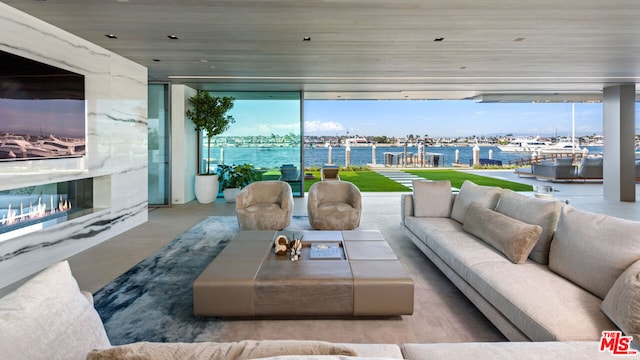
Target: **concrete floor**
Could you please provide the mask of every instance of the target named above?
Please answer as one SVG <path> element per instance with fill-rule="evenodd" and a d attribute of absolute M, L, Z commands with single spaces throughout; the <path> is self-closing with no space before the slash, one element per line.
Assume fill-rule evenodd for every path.
<path fill-rule="evenodd" d="M 166 244 L 208 216 L 235 216 L 235 204 L 225 203 L 223 199 L 217 199 L 215 203 L 206 205 L 200 204 L 194 201 L 184 205 L 175 205 L 169 208 L 160 208 L 150 209 L 148 222 L 70 258 L 71 269 L 78 280 L 81 289 L 94 292 L 142 260 L 154 253 Z M 633 220 L 640 220 L 640 184 L 636 185 L 637 202 L 612 202 L 603 200 L 603 187 L 601 182 L 552 183 L 531 178 L 521 178 L 514 174 L 512 170 L 467 170 L 476 174 L 500 178 L 535 185 L 553 185 L 555 197 L 581 210 L 607 214 Z M 400 224 L 400 193 L 378 193 L 368 192 L 363 194 L 363 223 L 367 223 L 367 218 L 375 218 L 379 216 L 390 217 L 390 223 Z M 294 215 L 306 215 L 306 197 L 294 199 Z"/>

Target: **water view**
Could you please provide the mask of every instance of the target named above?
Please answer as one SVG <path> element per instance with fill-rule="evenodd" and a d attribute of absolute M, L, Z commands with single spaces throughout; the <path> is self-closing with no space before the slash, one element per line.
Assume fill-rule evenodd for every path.
<path fill-rule="evenodd" d="M 219 163 L 230 164 L 251 163 L 266 168 L 277 168 L 286 163 L 291 163 L 299 157 L 299 147 L 271 147 L 257 148 L 237 147 L 211 148 L 210 152 L 213 163 Z M 455 150 L 459 151 L 460 164 L 468 164 L 473 157 L 473 147 L 469 146 L 462 147 L 430 147 L 426 148 L 427 153 L 433 153 L 442 154 L 444 159 L 444 166 L 449 167 L 455 162 Z M 329 148 L 325 147 L 304 148 L 304 167 L 319 167 L 329 162 Z M 489 158 L 489 151 L 492 151 L 492 159 L 501 160 L 504 164 L 529 156 L 525 153 L 502 152 L 497 146 L 481 146 L 480 151 L 480 158 Z M 365 166 L 372 163 L 372 146 L 367 146 L 349 148 L 351 150 L 351 166 Z M 395 146 L 377 146 L 376 151 L 376 164 L 384 164 L 384 152 L 403 152 L 405 147 Z M 346 147 L 331 148 L 332 162 L 339 166 L 345 166 Z M 589 154 L 601 153 L 603 148 L 599 146 L 588 146 Z M 408 147 L 407 154 L 418 153 L 418 147 Z"/>

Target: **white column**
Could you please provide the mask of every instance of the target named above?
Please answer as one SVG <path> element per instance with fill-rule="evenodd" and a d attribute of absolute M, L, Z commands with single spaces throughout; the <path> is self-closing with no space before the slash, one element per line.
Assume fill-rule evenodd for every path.
<path fill-rule="evenodd" d="M 478 145 L 476 143 L 473 148 L 473 165 L 479 165 L 480 153 L 480 149 Z"/>
<path fill-rule="evenodd" d="M 376 144 L 372 145 L 372 165 L 376 165 L 376 145 L 374 145 Z"/>
<path fill-rule="evenodd" d="M 614 201 L 626 201 L 635 202 L 636 195 L 635 186 L 635 156 L 634 152 L 635 142 L 635 84 L 623 84 L 604 88 L 603 95 L 603 134 L 605 138 L 603 168 L 603 181 L 604 199 Z"/>
<path fill-rule="evenodd" d="M 332 164 L 332 147 L 330 144 L 328 147 L 328 160 L 327 164 Z"/>
<path fill-rule="evenodd" d="M 347 145 L 346 149 L 345 147 L 345 165 L 347 168 L 350 167 L 350 163 L 351 151 L 350 146 Z"/>

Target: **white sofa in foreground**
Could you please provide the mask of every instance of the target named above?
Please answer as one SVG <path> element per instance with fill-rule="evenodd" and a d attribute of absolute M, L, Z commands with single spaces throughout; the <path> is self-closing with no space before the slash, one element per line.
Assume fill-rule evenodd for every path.
<path fill-rule="evenodd" d="M 481 186 L 466 181 L 457 195 L 452 195 L 450 182 L 415 181 L 413 193 L 402 196 L 402 229 L 427 256 L 510 341 L 599 341 L 604 330 L 620 330 L 637 339 L 640 332 L 640 223 L 598 214 L 584 212 L 559 202 L 539 199 L 500 188 Z"/>

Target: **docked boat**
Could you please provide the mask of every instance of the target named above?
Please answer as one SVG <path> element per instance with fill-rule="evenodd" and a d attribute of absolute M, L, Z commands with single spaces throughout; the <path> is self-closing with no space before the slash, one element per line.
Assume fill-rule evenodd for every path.
<path fill-rule="evenodd" d="M 537 139 L 525 139 L 519 138 L 517 139 L 511 140 L 508 144 L 504 145 L 499 145 L 497 146 L 501 151 L 506 152 L 525 152 L 529 153 L 541 149 L 552 147 L 550 142 Z"/>
<path fill-rule="evenodd" d="M 0 159 L 7 159 L 26 158 L 30 157 L 33 150 L 34 146 L 22 136 L 16 135 L 6 134 L 0 137 Z"/>
<path fill-rule="evenodd" d="M 73 156 L 84 155 L 86 148 L 85 143 L 83 139 L 62 139 L 51 135 L 45 139 L 39 140 L 33 144 L 34 148 L 32 151 L 35 157 L 48 157 L 52 156 L 56 157 L 65 156 Z"/>
<path fill-rule="evenodd" d="M 541 149 L 541 153 L 552 154 L 565 154 L 578 153 L 582 152 L 582 150 L 577 142 L 564 141 L 549 145 L 549 146 Z"/>

